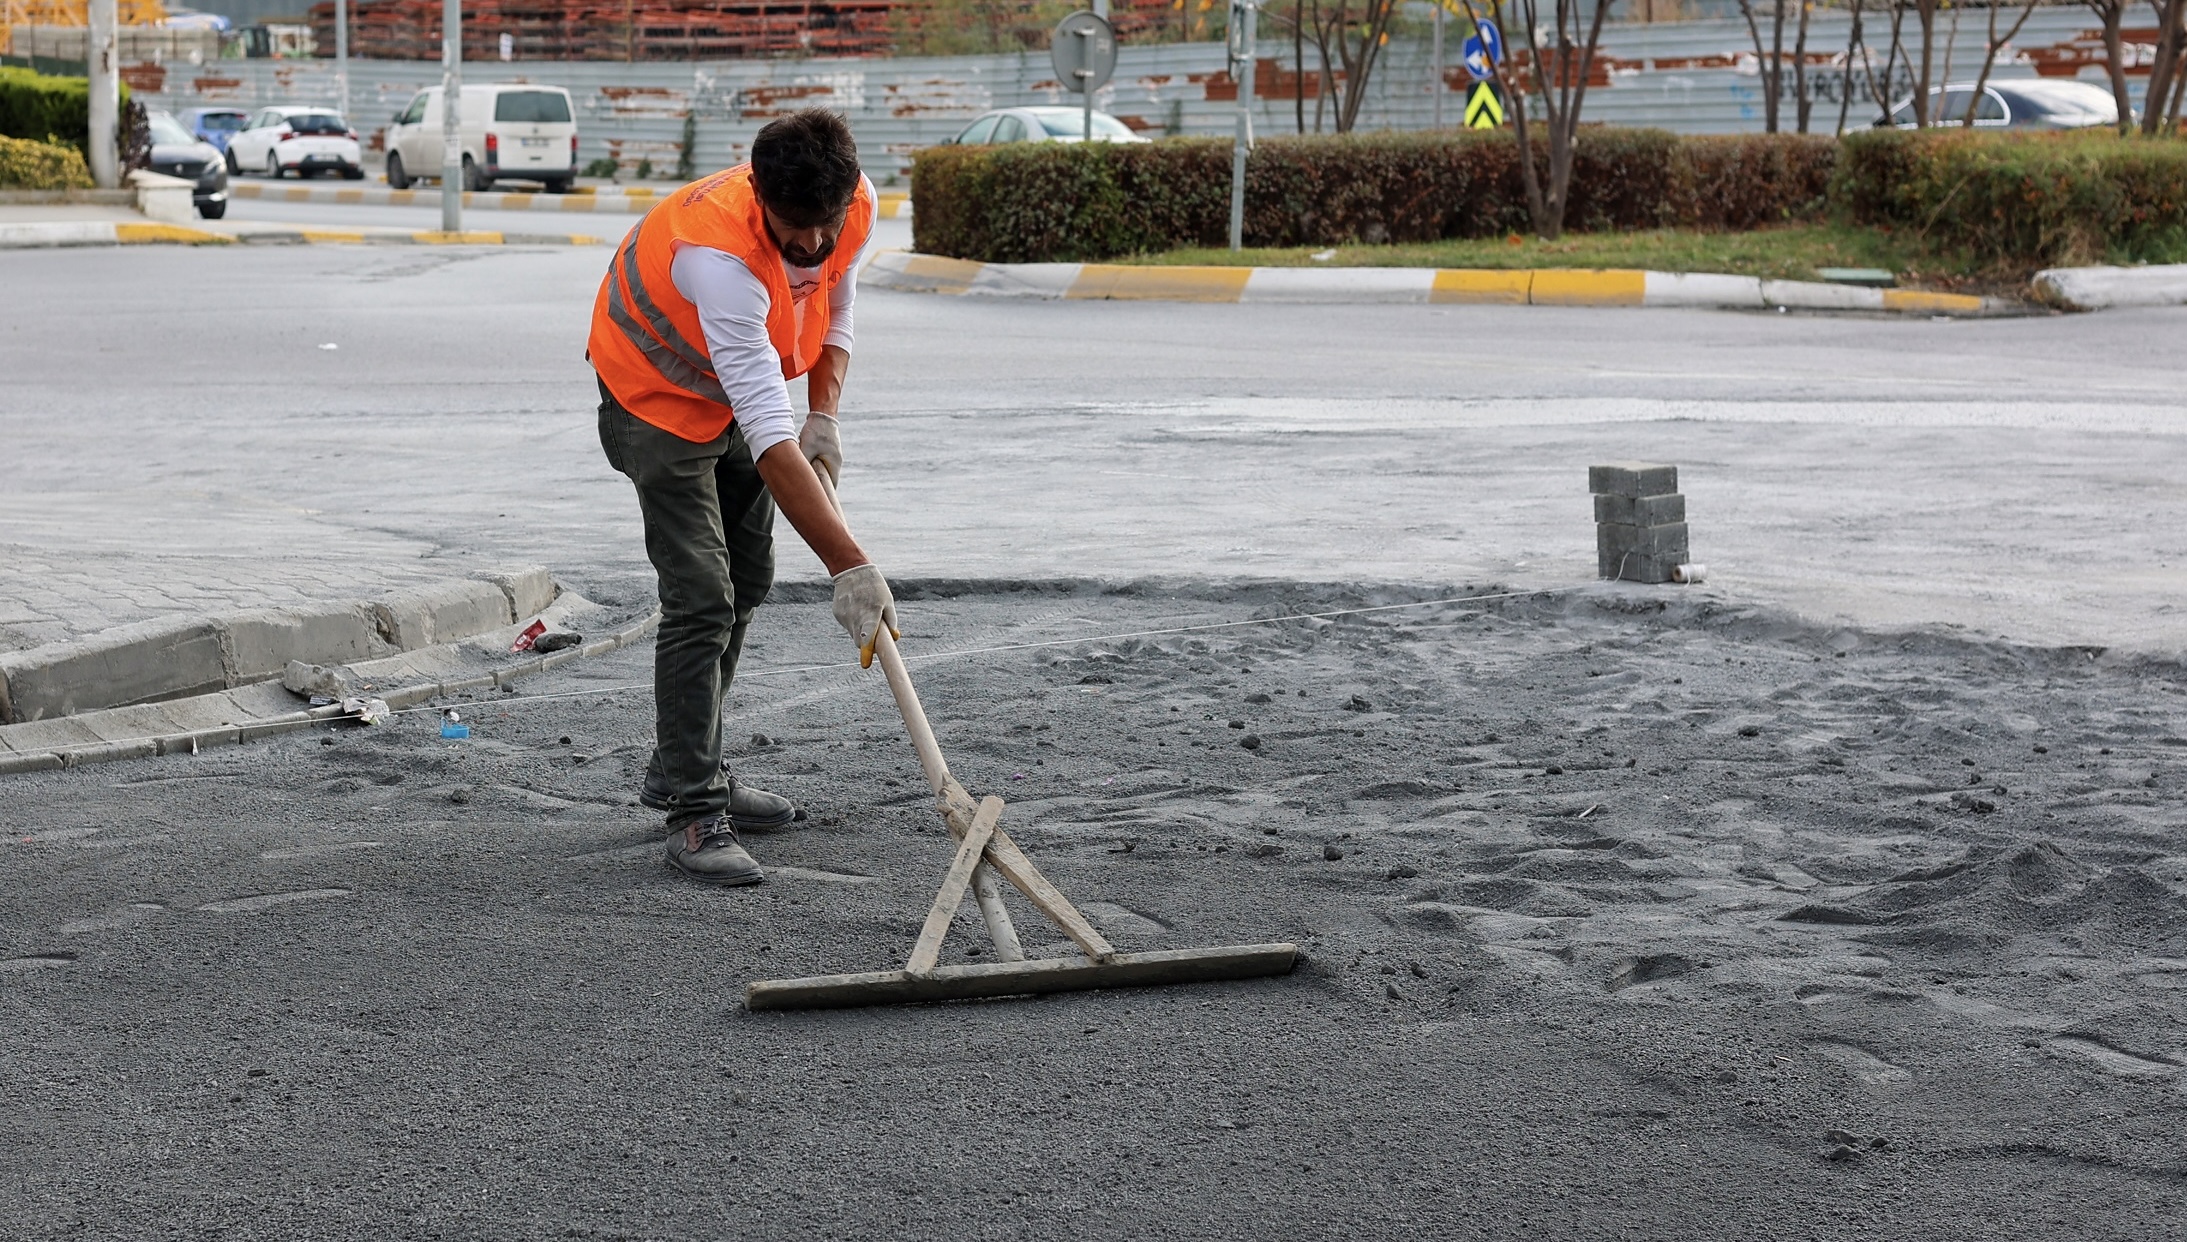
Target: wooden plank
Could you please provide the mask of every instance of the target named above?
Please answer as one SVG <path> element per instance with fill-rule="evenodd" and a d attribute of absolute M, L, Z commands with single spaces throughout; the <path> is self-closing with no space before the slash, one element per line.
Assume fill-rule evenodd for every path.
<path fill-rule="evenodd" d="M 752 1011 L 844 1007 L 970 999 L 1103 988 L 1133 987 L 1273 976 L 1290 972 L 1299 957 L 1295 944 L 1269 943 L 1135 953 L 1117 953 L 1105 962 L 1042 960 L 944 966 L 921 978 L 900 970 L 753 982 L 747 986 L 746 1007 Z"/>
<path fill-rule="evenodd" d="M 1033 865 L 1008 836 L 998 826 L 987 846 L 986 859 L 995 870 L 1023 892 L 1029 901 L 1053 922 L 1095 963 L 1107 962 L 1119 955 L 1117 951 Z"/>
<path fill-rule="evenodd" d="M 1019 890 L 1094 962 L 1104 962 L 1118 952 L 1038 870 L 999 826 L 988 843 L 985 861 Z M 952 833 L 961 839 L 969 824 L 963 809 L 972 804 L 969 796 L 952 777 L 946 781 L 936 803 Z"/>
<path fill-rule="evenodd" d="M 934 969 L 947 931 L 1002 812 L 1005 803 L 999 797 L 991 796 L 983 801 L 968 832 L 964 836 L 928 914 L 905 968 L 906 974 L 923 977 Z"/>

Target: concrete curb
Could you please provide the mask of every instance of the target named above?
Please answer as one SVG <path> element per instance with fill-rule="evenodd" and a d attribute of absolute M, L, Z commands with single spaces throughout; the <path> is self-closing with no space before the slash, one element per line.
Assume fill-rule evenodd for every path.
<path fill-rule="evenodd" d="M 1628 269 L 1517 269 L 1181 267 L 1108 264 L 991 264 L 890 250 L 873 256 L 861 274 L 862 284 L 909 292 L 1048 299 L 1139 300 L 1264 304 L 1483 304 L 1829 310 L 1965 316 L 2025 313 L 2025 306 L 1999 298 L 1710 274 L 1669 273 Z"/>
<path fill-rule="evenodd" d="M 521 621 L 548 608 L 558 590 L 544 567 L 526 566 L 479 580 L 454 580 L 405 589 L 366 603 L 340 602 L 301 608 L 255 610 L 221 617 L 183 616 L 159 618 L 115 628 L 84 639 L 0 654 L 0 726 L 67 718 L 94 711 L 231 690 L 280 678 L 290 661 L 344 665 L 467 638 Z"/>
<path fill-rule="evenodd" d="M 0 249 L 20 249 L 145 244 L 226 245 L 235 244 L 557 245 L 599 245 L 602 238 L 581 234 L 480 231 L 449 233 L 377 227 L 327 228 L 242 223 L 188 226 L 157 222 L 101 221 L 0 223 Z"/>
<path fill-rule="evenodd" d="M 674 189 L 632 187 L 614 190 L 579 190 L 566 194 L 511 192 L 465 192 L 461 198 L 466 209 L 555 213 L 642 214 Z M 233 198 L 280 202 L 302 202 L 349 205 L 437 206 L 441 198 L 439 189 L 394 190 L 383 185 L 345 188 L 331 185 L 288 185 L 231 178 L 228 191 Z M 876 206 L 881 219 L 911 218 L 911 205 L 908 193 L 880 193 Z"/>
<path fill-rule="evenodd" d="M 2030 281 L 2038 297 L 2049 304 L 2081 311 L 2121 308 L 2187 305 L 2187 264 L 2133 267 L 2099 266 L 2043 270 Z"/>
<path fill-rule="evenodd" d="M 234 691 L 155 706 L 172 720 L 208 713 L 251 717 L 248 721 L 165 731 L 132 730 L 127 725 L 142 721 L 142 707 L 67 718 L 60 722 L 78 727 L 82 741 L 43 749 L 16 750 L 0 746 L 0 776 L 80 767 L 90 764 L 181 753 L 194 754 L 207 747 L 233 745 L 337 721 L 344 717 L 340 704 L 302 710 L 274 710 L 296 700 L 276 681 Z M 577 659 L 612 652 L 648 632 L 660 621 L 657 610 L 601 639 L 485 672 L 439 680 L 416 681 L 378 694 L 392 710 L 404 710 L 443 696 L 504 686 Z"/>

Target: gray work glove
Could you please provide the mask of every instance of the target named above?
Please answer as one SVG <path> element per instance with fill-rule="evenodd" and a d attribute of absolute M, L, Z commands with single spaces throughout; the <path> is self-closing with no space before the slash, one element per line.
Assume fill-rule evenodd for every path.
<path fill-rule="evenodd" d="M 809 414 L 799 435 L 799 450 L 816 470 L 824 470 L 831 484 L 839 486 L 842 461 L 839 424 L 834 416 L 815 411 Z"/>
<path fill-rule="evenodd" d="M 834 575 L 833 615 L 860 647 L 861 668 L 871 668 L 880 629 L 885 623 L 892 638 L 900 638 L 893 597 L 885 578 L 875 565 L 867 563 Z"/>

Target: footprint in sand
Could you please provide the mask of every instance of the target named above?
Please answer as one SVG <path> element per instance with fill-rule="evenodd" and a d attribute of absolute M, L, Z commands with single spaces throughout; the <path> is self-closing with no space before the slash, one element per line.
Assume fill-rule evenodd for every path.
<path fill-rule="evenodd" d="M 158 902 L 139 902 L 117 909 L 108 913 L 64 922 L 57 930 L 65 935 L 116 930 L 147 918 L 167 912 L 167 908 Z"/>
<path fill-rule="evenodd" d="M 353 891 L 346 888 L 323 888 L 267 894 L 251 895 L 217 901 L 195 907 L 195 912 L 210 913 L 231 913 L 254 912 L 290 903 L 348 896 Z"/>
<path fill-rule="evenodd" d="M 1821 1042 L 1811 1046 L 1814 1052 L 1848 1070 L 1858 1081 L 1877 1086 L 1889 1086 L 1908 1081 L 1912 1076 L 1906 1069 L 1854 1046 L 1831 1042 Z"/>
<path fill-rule="evenodd" d="M 383 843 L 375 841 L 354 841 L 318 845 L 281 848 L 265 851 L 259 856 L 263 860 L 284 860 L 311 857 L 377 848 Z"/>
<path fill-rule="evenodd" d="M 2181 1076 L 2184 1067 L 2178 1063 L 2151 1055 L 2132 1053 L 2100 1038 L 2090 1036 L 2064 1035 L 2044 1041 L 2046 1047 L 2083 1058 L 2105 1071 L 2122 1077 L 2138 1079 L 2166 1079 Z"/>
<path fill-rule="evenodd" d="M 22 973 L 41 969 L 63 967 L 71 964 L 77 960 L 75 953 L 55 952 L 29 955 L 0 960 L 0 974 Z"/>
<path fill-rule="evenodd" d="M 1124 938 L 1153 938 L 1161 935 L 1169 929 L 1163 924 L 1120 905 L 1104 902 L 1084 902 L 1077 907 L 1104 932 Z"/>

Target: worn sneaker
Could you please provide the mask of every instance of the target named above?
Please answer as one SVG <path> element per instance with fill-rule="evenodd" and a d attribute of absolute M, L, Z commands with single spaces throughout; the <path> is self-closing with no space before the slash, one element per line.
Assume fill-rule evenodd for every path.
<path fill-rule="evenodd" d="M 741 886 L 761 883 L 765 879 L 761 867 L 744 848 L 733 825 L 723 817 L 709 817 L 693 821 L 666 837 L 666 853 L 669 864 L 698 880 L 728 886 Z"/>
<path fill-rule="evenodd" d="M 802 816 L 798 807 L 785 797 L 742 784 L 730 775 L 731 799 L 727 814 L 738 831 L 766 831 L 783 827 Z M 664 777 L 649 766 L 643 779 L 639 799 L 642 805 L 654 810 L 667 811 L 672 810 L 672 796 Z M 726 774 L 726 760 L 722 766 Z"/>

